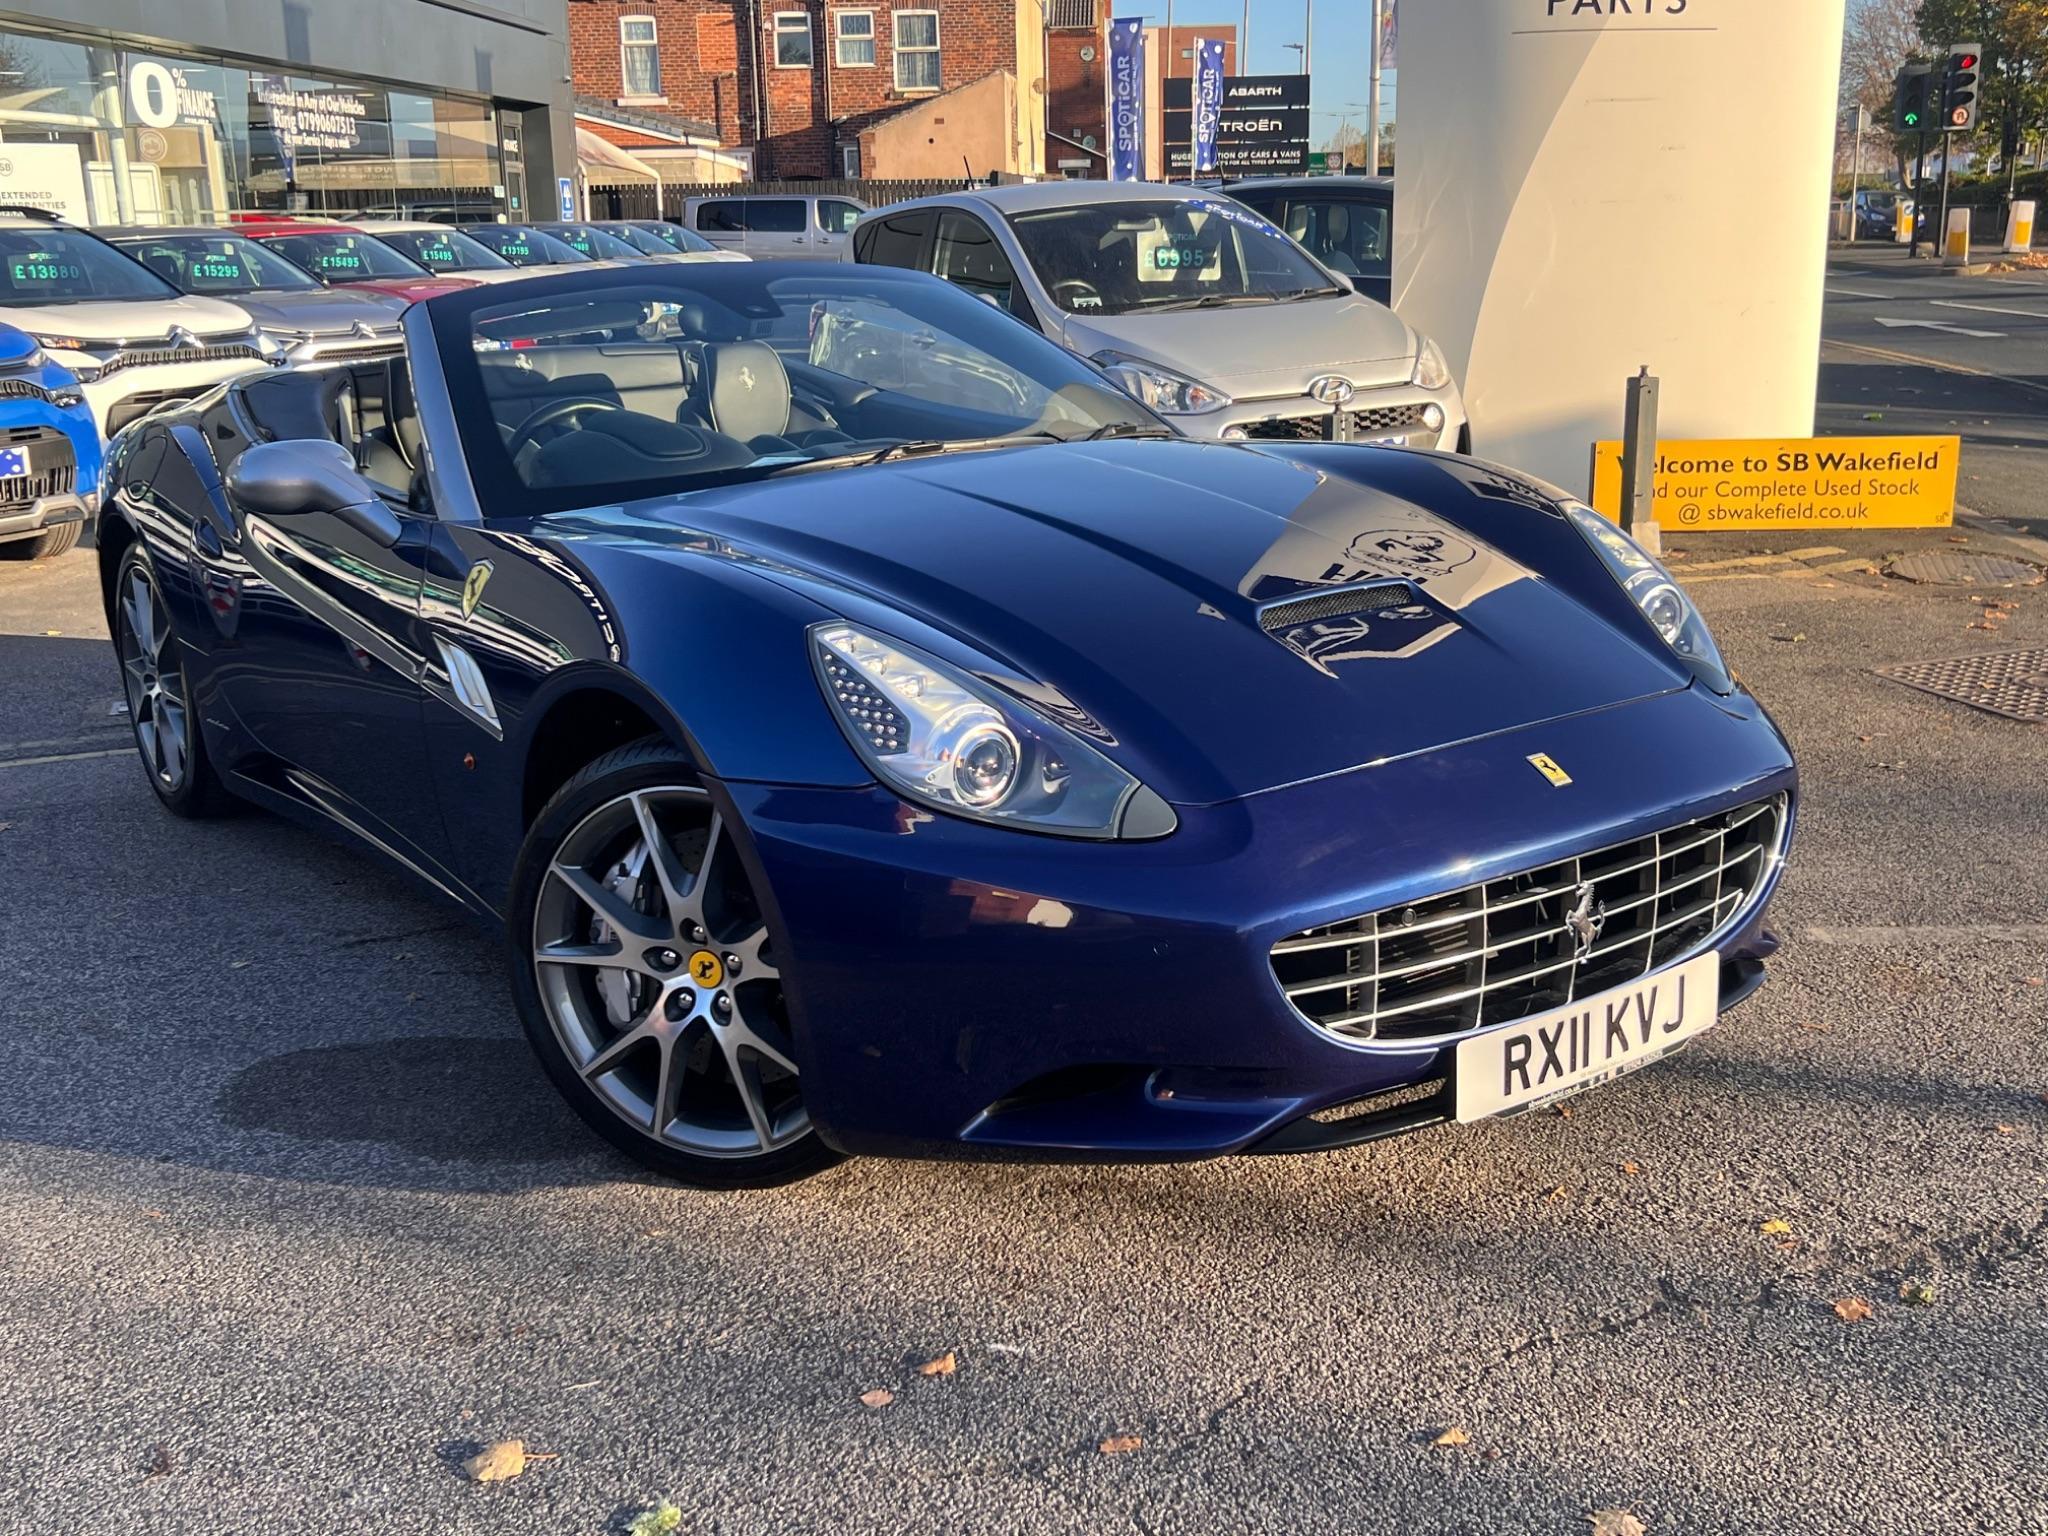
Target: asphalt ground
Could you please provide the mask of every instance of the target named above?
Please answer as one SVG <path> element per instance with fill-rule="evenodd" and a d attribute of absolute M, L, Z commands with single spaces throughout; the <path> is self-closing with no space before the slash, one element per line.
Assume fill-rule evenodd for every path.
<path fill-rule="evenodd" d="M 1854 569 L 1886 555 L 1809 535 L 1746 535 L 1673 549 L 1731 660 L 1782 720 L 1805 770 L 1803 825 L 1774 919 L 1787 941 L 1766 988 L 1680 1056 L 1551 1112 L 1321 1156 L 1164 1167 L 998 1167 L 859 1161 L 779 1192 L 707 1196 L 651 1180 L 595 1142 L 553 1097 L 516 1029 L 496 953 L 464 921 L 370 859 L 258 813 L 198 826 L 160 812 L 126 749 L 88 551 L 0 574 L 0 1336 L 0 1532 L 614 1533 L 658 1497 L 675 1500 L 686 1532 L 1584 1532 L 1594 1511 L 1628 1510 L 1652 1532 L 2040 1532 L 2048 1508 L 2048 733 L 1905 689 L 1871 672 L 1895 661 L 2048 646 L 2048 588 L 1925 588 Z M 472 1485 L 457 1468 L 482 1443 L 513 1437 L 552 1455 L 509 1483 Z M 2029 550 L 1976 529 L 1885 536 L 1897 548 Z"/>

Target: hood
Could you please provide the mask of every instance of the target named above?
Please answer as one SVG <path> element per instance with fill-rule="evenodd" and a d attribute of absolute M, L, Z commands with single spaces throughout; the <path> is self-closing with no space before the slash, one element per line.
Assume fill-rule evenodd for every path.
<path fill-rule="evenodd" d="M 336 283 L 335 287 L 391 296 L 409 303 L 476 286 L 470 279 L 459 277 L 435 277 L 423 276 L 418 278 L 388 278 L 366 279 L 348 283 Z"/>
<path fill-rule="evenodd" d="M 1352 293 L 1342 297 L 1217 308 L 1106 316 L 1067 314 L 1062 322 L 1065 346 L 1086 358 L 1106 349 L 1153 361 L 1243 400 L 1302 395 L 1312 379 L 1335 372 L 1363 389 L 1406 383 L 1412 374 L 1418 339 L 1389 308 Z"/>
<path fill-rule="evenodd" d="M 173 298 L 41 305 L 14 311 L 18 324 L 35 334 L 74 336 L 95 344 L 166 341 L 174 327 L 182 327 L 203 338 L 248 332 L 253 324 L 248 314 L 237 304 L 201 296 L 184 295 Z"/>
<path fill-rule="evenodd" d="M 1029 447 L 801 475 L 546 520 L 564 531 L 607 532 L 674 548 L 711 546 L 859 621 L 910 615 L 1053 688 L 1118 739 L 1113 755 L 1170 801 L 1204 804 L 1671 690 L 1690 680 L 1674 662 L 1619 633 L 1561 589 L 1428 508 L 1254 448 L 1177 440 Z M 1374 582 L 1372 593 L 1292 615 L 1272 605 Z M 1446 500 L 1472 494 L 1446 477 Z"/>
<path fill-rule="evenodd" d="M 346 334 L 359 324 L 380 335 L 397 333 L 400 306 L 379 296 L 340 289 L 321 288 L 308 290 L 268 290 L 237 296 L 236 302 L 264 331 L 299 336 Z"/>

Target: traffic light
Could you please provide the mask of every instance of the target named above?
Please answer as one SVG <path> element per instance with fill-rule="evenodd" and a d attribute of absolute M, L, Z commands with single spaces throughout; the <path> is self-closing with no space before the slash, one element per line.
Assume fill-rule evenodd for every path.
<path fill-rule="evenodd" d="M 1894 130 L 1902 135 L 1931 131 L 1933 124 L 1931 120 L 1939 104 L 1934 98 L 1933 65 L 1926 63 L 1909 63 L 1900 69 L 1895 78 L 1894 113 Z"/>
<path fill-rule="evenodd" d="M 1955 44 L 1949 50 L 1942 83 L 1939 130 L 1946 132 L 1968 132 L 1977 126 L 1979 110 L 1979 77 L 1981 62 L 1981 50 L 1978 44 Z"/>

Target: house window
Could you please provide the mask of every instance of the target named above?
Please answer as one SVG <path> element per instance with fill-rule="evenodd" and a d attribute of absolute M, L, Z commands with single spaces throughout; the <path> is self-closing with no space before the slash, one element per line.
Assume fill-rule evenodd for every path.
<path fill-rule="evenodd" d="M 776 12 L 773 18 L 775 63 L 778 68 L 810 68 L 813 62 L 811 20 L 808 12 Z"/>
<path fill-rule="evenodd" d="M 860 147 L 857 141 L 839 146 L 841 176 L 847 179 L 859 179 L 861 174 Z"/>
<path fill-rule="evenodd" d="M 650 15 L 621 16 L 619 23 L 620 32 L 623 94 L 626 98 L 659 97 L 661 93 L 660 71 L 656 21 Z"/>
<path fill-rule="evenodd" d="M 894 35 L 895 86 L 902 91 L 937 91 L 941 86 L 939 14 L 936 10 L 901 10 L 893 13 Z"/>
<path fill-rule="evenodd" d="M 836 63 L 842 67 L 872 67 L 875 62 L 874 13 L 870 10 L 837 11 L 834 15 Z"/>

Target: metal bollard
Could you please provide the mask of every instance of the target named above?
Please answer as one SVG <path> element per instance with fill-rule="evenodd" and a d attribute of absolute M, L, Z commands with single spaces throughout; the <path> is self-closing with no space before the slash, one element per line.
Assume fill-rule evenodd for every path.
<path fill-rule="evenodd" d="M 1658 437 L 1659 383 L 1644 364 L 1638 376 L 1628 381 L 1622 455 L 1621 527 L 1653 554 L 1661 553 L 1661 531 L 1655 520 L 1655 471 Z"/>

